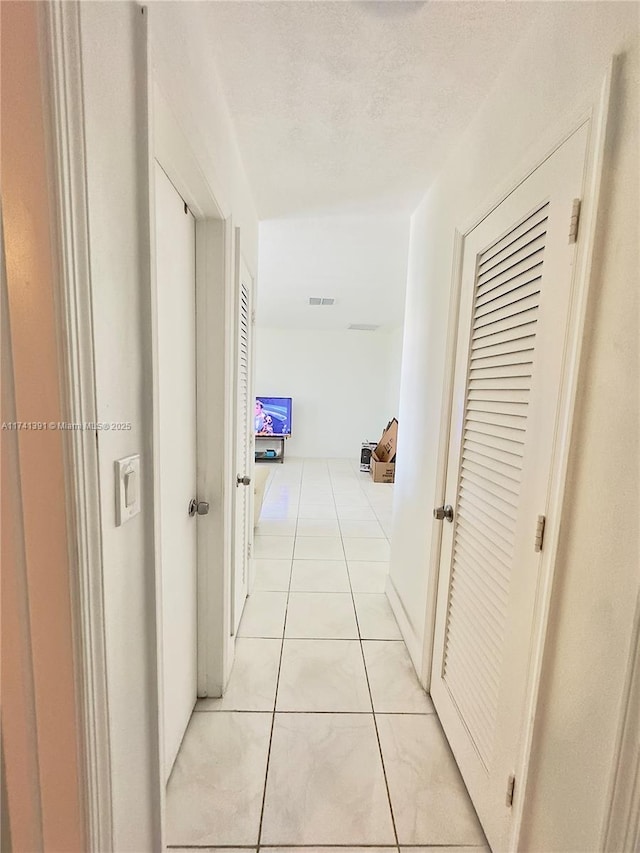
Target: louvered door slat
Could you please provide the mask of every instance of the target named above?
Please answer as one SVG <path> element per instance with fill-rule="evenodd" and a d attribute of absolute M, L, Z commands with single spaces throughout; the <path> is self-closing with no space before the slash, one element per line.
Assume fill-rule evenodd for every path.
<path fill-rule="evenodd" d="M 517 351 L 529 347 L 535 338 L 536 326 L 535 321 L 525 317 L 522 324 L 517 323 L 510 327 L 506 327 L 503 331 L 489 330 L 483 335 L 479 335 L 472 340 L 473 357 L 477 357 L 476 350 L 486 350 L 491 347 L 491 353 Z M 503 345 L 499 350 L 494 348 Z"/>
<path fill-rule="evenodd" d="M 535 268 L 524 272 L 515 277 L 507 276 L 498 285 L 494 282 L 475 298 L 475 304 L 478 309 L 485 309 L 489 310 L 493 307 L 500 307 L 499 303 L 507 304 L 509 300 L 509 294 L 518 289 L 522 289 L 521 294 L 527 292 L 531 293 L 540 289 L 542 267 L 539 265 Z"/>
<path fill-rule="evenodd" d="M 537 312 L 535 306 L 521 310 L 516 304 L 512 313 L 505 317 L 495 320 L 485 325 L 479 324 L 474 328 L 473 341 L 485 341 L 486 338 L 495 335 L 500 332 L 516 332 L 519 337 L 522 327 L 534 325 Z M 506 340 L 510 339 L 508 336 L 500 340 Z"/>
<path fill-rule="evenodd" d="M 473 595 L 481 605 L 484 611 L 486 619 L 493 622 L 496 629 L 499 629 L 501 622 L 501 610 L 496 602 L 493 590 L 489 589 L 484 582 L 484 576 L 473 571 L 473 566 L 465 565 L 469 570 L 460 573 L 456 579 L 456 585 L 471 590 Z M 461 555 L 457 553 L 456 558 L 460 563 L 465 563 L 465 558 Z"/>
<path fill-rule="evenodd" d="M 513 476 L 512 472 L 510 476 L 506 476 L 493 469 L 489 466 L 481 464 L 465 456 L 462 471 L 473 475 L 478 478 L 484 478 L 487 482 L 500 487 L 506 491 L 512 493 L 517 496 L 519 492 L 519 478 Z"/>
<path fill-rule="evenodd" d="M 464 576 L 472 583 L 475 577 L 477 586 L 483 590 L 486 597 L 490 599 L 495 609 L 495 619 L 501 619 L 502 608 L 507 604 L 509 596 L 501 577 L 497 575 L 492 575 L 490 571 L 485 571 L 485 566 L 472 555 L 468 554 L 463 548 L 457 548 L 456 553 L 457 559 L 460 564 L 465 566 Z"/>
<path fill-rule="evenodd" d="M 522 480 L 522 465 L 534 361 L 543 258 L 546 238 L 547 205 L 542 205 L 478 257 L 470 335 L 470 357 L 466 384 L 456 520 L 446 626 L 442 676 L 464 720 L 481 761 L 488 768 L 493 748 L 509 590 L 515 544 L 515 531 Z"/>
<path fill-rule="evenodd" d="M 467 478 L 462 478 L 460 484 L 459 494 L 462 495 L 467 492 L 477 497 L 489 506 L 493 507 L 498 512 L 504 516 L 511 517 L 514 521 L 517 514 L 512 504 L 501 499 L 493 495 L 483 488 L 482 483 L 478 486 Z"/>
<path fill-rule="evenodd" d="M 490 730 L 495 711 L 496 701 L 489 674 L 475 665 L 475 661 L 462 644 L 457 644 L 455 650 L 451 651 L 451 663 L 456 665 L 450 667 L 450 676 L 449 685 L 453 688 L 452 692 L 454 696 L 463 694 L 467 690 L 472 690 L 481 700 L 465 709 L 465 718 L 471 729 L 476 731 L 481 745 L 488 751 L 490 742 L 486 733 Z M 473 644 L 473 636 L 468 641 Z"/>
<path fill-rule="evenodd" d="M 469 424 L 465 434 L 470 438 L 492 447 L 517 456 L 522 456 L 524 451 L 522 445 L 522 441 L 512 437 L 503 438 L 492 433 L 490 427 L 480 424 L 473 425 Z"/>
<path fill-rule="evenodd" d="M 466 685 L 482 698 L 482 702 L 479 702 L 469 711 L 480 725 L 476 730 L 482 732 L 481 738 L 487 737 L 483 734 L 490 728 L 491 710 L 497 705 L 497 688 L 489 672 L 475 668 L 474 663 L 463 647 L 459 647 L 452 655 L 456 663 L 455 674 L 451 677 L 456 680 L 460 687 L 458 692 L 462 692 Z"/>
<path fill-rule="evenodd" d="M 485 716 L 495 703 L 499 686 L 499 672 L 492 661 L 492 657 L 488 655 L 480 661 L 474 659 L 472 647 L 475 643 L 476 631 L 473 626 L 470 619 L 460 618 L 460 635 L 466 637 L 467 643 L 461 643 L 451 648 L 451 655 L 456 655 L 459 661 L 465 661 L 467 665 L 467 679 L 472 673 L 478 678 L 478 685 L 475 691 L 486 698 L 486 703 L 476 703 L 476 710 Z M 460 605 L 459 612 L 463 609 Z"/>
<path fill-rule="evenodd" d="M 497 412 L 490 412 L 468 408 L 466 420 L 468 424 L 482 424 L 496 426 L 496 435 L 502 435 L 509 438 L 513 433 L 513 430 L 520 431 L 524 431 L 527 425 L 522 422 L 523 418 L 514 415 Z"/>
<path fill-rule="evenodd" d="M 469 408 L 480 410 L 484 410 L 481 404 L 485 402 L 495 404 L 495 411 L 500 411 L 506 414 L 510 412 L 516 415 L 525 412 L 529 400 L 526 386 L 531 377 L 497 377 L 484 376 L 480 378 L 470 378 L 468 394 L 468 401 L 477 404 Z M 490 406 L 486 411 L 494 411 Z"/>
<path fill-rule="evenodd" d="M 469 431 L 464 443 L 466 448 L 482 455 L 486 458 L 498 461 L 508 465 L 518 467 L 518 460 L 513 458 L 519 454 L 514 454 L 512 449 L 508 450 L 494 445 L 487 442 L 477 441 L 477 436 L 473 436 Z"/>
<path fill-rule="evenodd" d="M 485 453 L 476 450 L 470 446 L 469 442 L 465 442 L 465 455 L 472 461 L 479 465 L 513 479 L 517 479 L 517 467 L 510 463 L 505 463 L 495 458 L 495 456 L 489 456 Z"/>
<path fill-rule="evenodd" d="M 482 577 L 483 583 L 486 583 L 488 588 L 492 586 L 491 593 L 495 598 L 503 600 L 506 605 L 508 598 L 508 585 L 503 575 L 495 571 L 490 560 L 485 560 L 481 554 L 476 550 L 474 550 L 473 543 L 469 542 L 459 546 L 456 552 L 459 560 L 463 563 L 467 562 L 467 572 L 475 571 Z"/>
<path fill-rule="evenodd" d="M 510 267 L 503 269 L 493 270 L 483 279 L 476 292 L 476 304 L 485 295 L 511 291 L 517 288 L 521 282 L 527 281 L 541 275 L 543 264 L 543 252 L 537 252 L 532 255 L 524 258 Z"/>
<path fill-rule="evenodd" d="M 488 302 L 477 308 L 476 313 L 477 319 L 476 328 L 482 328 L 501 319 L 511 317 L 530 308 L 538 308 L 539 283 L 535 282 L 517 289 L 518 298 L 514 300 L 513 293 L 509 293 L 504 296 Z"/>
<path fill-rule="evenodd" d="M 484 269 L 479 271 L 477 280 L 479 285 L 485 284 L 499 276 L 503 276 L 511 271 L 517 271 L 518 274 L 528 265 L 539 263 L 542 258 L 544 243 L 544 237 L 542 234 L 537 240 L 531 241 L 525 246 L 512 255 L 510 255 L 496 264 L 491 264 Z"/>
<path fill-rule="evenodd" d="M 544 234 L 541 234 L 538 228 L 533 228 L 499 252 L 490 259 L 479 264 L 478 271 L 478 279 L 484 279 L 495 270 L 503 271 L 512 267 L 523 259 L 542 251 L 544 247 Z"/>
<path fill-rule="evenodd" d="M 495 242 L 490 249 L 487 249 L 483 254 L 483 264 L 493 259 L 497 254 L 502 252 L 505 248 L 514 245 L 515 241 L 519 239 L 524 235 L 534 233 L 538 233 L 542 230 L 546 230 L 546 225 L 549 213 L 548 203 L 541 206 L 539 210 L 528 217 L 518 226 L 512 229 L 503 237 Z"/>
<path fill-rule="evenodd" d="M 472 632 L 470 639 L 479 638 L 485 644 L 489 653 L 483 665 L 487 667 L 487 674 L 492 673 L 492 685 L 497 690 L 499 683 L 499 669 L 493 665 L 501 645 L 503 637 L 502 625 L 494 619 L 490 619 L 477 596 L 463 583 L 452 583 L 450 594 L 450 608 L 453 613 L 458 608 L 464 612 L 464 622 Z M 472 600 L 473 607 L 468 606 Z"/>
<path fill-rule="evenodd" d="M 481 512 L 494 522 L 496 532 L 500 535 L 507 541 L 509 541 L 510 524 L 504 517 L 504 513 L 487 501 L 482 501 L 478 495 L 465 486 L 464 490 L 460 490 L 459 503 L 463 506 L 466 504 L 472 506 L 476 512 Z"/>
<path fill-rule="evenodd" d="M 463 523 L 475 533 L 478 537 L 481 535 L 488 545 L 497 549 L 497 554 L 507 565 L 513 554 L 512 543 L 499 531 L 495 531 L 495 525 L 487 522 L 485 518 L 479 513 L 475 511 L 472 505 L 465 505 L 461 503 L 458 509 L 458 517 L 461 523 Z"/>
<path fill-rule="evenodd" d="M 532 330 L 521 335 L 515 335 L 508 337 L 503 341 L 497 342 L 489 340 L 484 342 L 475 341 L 472 348 L 471 359 L 472 363 L 480 360 L 503 355 L 516 355 L 520 353 L 532 354 L 535 338 L 535 326 L 532 326 Z"/>
<path fill-rule="evenodd" d="M 497 579 L 501 579 L 508 584 L 510 569 L 509 561 L 505 554 L 495 549 L 489 539 L 483 535 L 483 528 L 478 529 L 466 519 L 458 518 L 457 525 L 465 535 L 459 538 L 467 540 L 469 551 L 475 551 L 478 557 L 486 563 L 487 569 L 491 571 Z"/>
<path fill-rule="evenodd" d="M 527 365 L 506 365 L 505 367 L 483 368 L 476 368 L 472 367 L 469 371 L 469 388 L 526 388 L 531 379 L 531 371 L 527 369 Z"/>
<path fill-rule="evenodd" d="M 492 568 L 496 575 L 508 582 L 510 570 L 510 561 L 509 554 L 501 548 L 496 547 L 492 536 L 488 534 L 480 519 L 476 519 L 474 524 L 469 518 L 459 514 L 458 519 L 458 526 L 464 534 L 468 536 L 470 545 L 475 547 L 476 551 Z"/>
<path fill-rule="evenodd" d="M 480 474 L 484 474 L 490 480 L 504 486 L 517 494 L 520 490 L 519 486 L 520 480 L 518 476 L 518 469 L 513 465 L 505 464 L 476 451 L 465 442 L 465 455 L 466 459 L 470 464 L 467 466 L 468 470 L 474 470 Z M 501 478 L 493 480 L 492 477 Z M 471 467 L 471 462 L 473 465 L 473 469 Z"/>
<path fill-rule="evenodd" d="M 479 306 L 514 290 L 522 285 L 526 285 L 540 281 L 542 274 L 542 261 L 539 257 L 522 264 L 520 269 L 515 273 L 508 271 L 489 280 L 481 287 L 477 288 L 474 303 Z"/>

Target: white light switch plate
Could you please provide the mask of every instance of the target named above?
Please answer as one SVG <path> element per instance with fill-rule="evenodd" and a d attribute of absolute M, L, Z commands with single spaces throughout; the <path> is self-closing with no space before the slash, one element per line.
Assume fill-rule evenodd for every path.
<path fill-rule="evenodd" d="M 140 456 L 137 454 L 115 461 L 116 497 L 116 526 L 120 526 L 140 512 L 140 495 L 141 491 L 140 474 Z"/>

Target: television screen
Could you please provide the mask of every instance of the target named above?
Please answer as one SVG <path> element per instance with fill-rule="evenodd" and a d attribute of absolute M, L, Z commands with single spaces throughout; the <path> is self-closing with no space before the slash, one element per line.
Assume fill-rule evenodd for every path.
<path fill-rule="evenodd" d="M 256 397 L 255 406 L 254 428 L 256 436 L 291 436 L 291 418 L 292 398 L 266 397 Z"/>

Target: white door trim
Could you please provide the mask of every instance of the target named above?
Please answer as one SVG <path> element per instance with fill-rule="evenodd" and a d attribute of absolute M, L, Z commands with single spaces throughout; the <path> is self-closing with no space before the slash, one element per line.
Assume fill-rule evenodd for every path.
<path fill-rule="evenodd" d="M 78 4 L 54 2 L 43 5 L 42 26 L 42 57 L 49 88 L 54 210 L 53 215 L 57 227 L 56 242 L 59 281 L 57 303 L 62 389 L 62 410 L 67 423 L 97 423 L 90 260 L 85 161 L 84 117 Z M 102 582 L 103 569 L 97 433 L 95 429 L 65 430 L 65 466 L 75 666 L 80 725 L 79 739 L 88 851 L 113 850 L 112 803 L 104 606 Z"/>
<path fill-rule="evenodd" d="M 236 337 L 234 367 L 234 419 L 233 423 L 234 455 L 233 483 L 236 484 L 236 476 L 251 476 L 251 483 L 246 497 L 245 514 L 246 535 L 243 539 L 246 552 L 246 591 L 248 596 L 250 591 L 252 578 L 253 508 L 254 477 L 253 466 L 253 433 L 250 428 L 253 422 L 252 410 L 253 402 L 253 343 L 254 327 L 252 321 L 254 309 L 254 279 L 242 251 L 241 228 L 235 227 L 234 275 L 235 297 L 234 302 L 233 325 L 234 331 L 239 335 L 243 272 L 243 267 L 248 275 L 249 304 L 248 361 L 247 393 L 249 418 L 248 423 L 243 426 L 238 419 L 239 407 L 240 377 L 239 341 Z M 232 560 L 230 603 L 232 617 L 230 625 L 231 634 L 235 634 L 236 611 L 237 553 L 238 495 L 235 493 L 233 503 L 233 521 Z M 244 460 L 238 459 L 237 448 L 238 431 L 242 428 L 246 431 L 247 447 L 248 469 Z M 237 490 L 238 486 L 234 484 L 233 491 Z"/>
<path fill-rule="evenodd" d="M 608 802 L 608 809 L 603 828 L 603 838 L 599 849 L 609 853 L 625 850 L 631 851 L 640 849 L 640 594 L 637 600 L 632 639 L 615 752 L 612 764 Z"/>
<path fill-rule="evenodd" d="M 522 745 L 516 766 L 517 785 L 509 849 L 517 850 L 526 798 L 531 753 L 559 537 L 562 502 L 565 488 L 586 312 L 599 203 L 602 169 L 607 139 L 607 124 L 615 59 L 612 59 L 600 87 L 599 95 L 587 109 L 577 109 L 574 115 L 550 132 L 527 158 L 527 166 L 510 176 L 491 203 L 486 205 L 455 232 L 455 239 L 444 384 L 442 404 L 436 488 L 433 507 L 444 503 L 457 338 L 458 316 L 462 283 L 462 259 L 466 236 L 563 144 L 565 140 L 586 122 L 591 122 L 582 201 L 580 228 L 572 286 L 571 302 L 560 396 L 558 424 L 554 444 L 545 543 L 541 564 L 541 579 L 533 626 L 533 652 L 529 667 L 529 688 L 525 707 Z M 441 531 L 435 528 L 430 556 L 427 607 L 421 681 L 429 689 L 434 647 L 435 618 L 441 542 Z"/>
<path fill-rule="evenodd" d="M 197 444 L 197 477 L 199 494 L 211 503 L 210 513 L 198 527 L 198 696 L 220 696 L 228 680 L 233 659 L 234 645 L 230 637 L 230 607 L 233 491 L 231 486 L 233 475 L 232 409 L 233 351 L 235 336 L 232 319 L 233 280 L 231 259 L 233 255 L 233 228 L 230 220 L 204 219 L 196 222 L 196 272 L 197 408 L 198 435 Z"/>
<path fill-rule="evenodd" d="M 248 550 L 247 573 L 247 594 L 251 593 L 255 576 L 255 566 L 253 554 L 254 536 L 255 482 L 255 438 L 253 426 L 253 409 L 255 397 L 255 322 L 256 302 L 255 275 L 247 262 L 245 254 L 240 251 L 240 272 L 244 266 L 249 277 L 250 300 L 249 333 L 249 368 L 248 383 L 249 417 L 248 437 L 249 445 L 248 453 L 250 469 L 247 473 L 251 476 L 252 482 L 250 488 L 247 502 L 248 522 L 248 533 L 247 546 Z"/>

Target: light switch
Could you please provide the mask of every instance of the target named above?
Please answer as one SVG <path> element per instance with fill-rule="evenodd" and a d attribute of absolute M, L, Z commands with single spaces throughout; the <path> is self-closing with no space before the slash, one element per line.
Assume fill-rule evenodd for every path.
<path fill-rule="evenodd" d="M 116 525 L 120 526 L 140 512 L 139 484 L 140 472 L 140 456 L 137 454 L 115 461 L 116 497 Z"/>
<path fill-rule="evenodd" d="M 128 509 L 134 504 L 137 499 L 137 474 L 135 470 L 129 470 L 124 475 L 125 501 L 125 505 Z"/>

